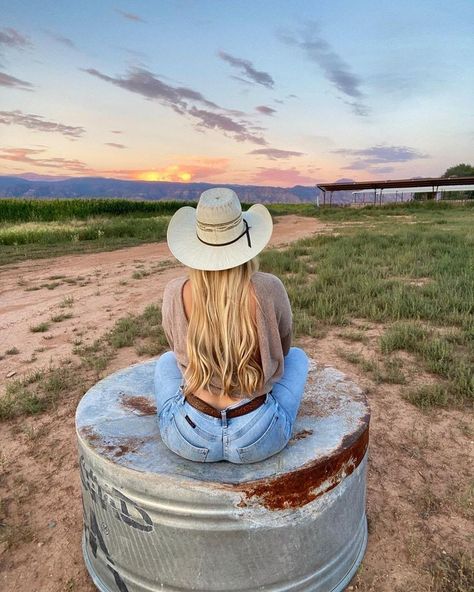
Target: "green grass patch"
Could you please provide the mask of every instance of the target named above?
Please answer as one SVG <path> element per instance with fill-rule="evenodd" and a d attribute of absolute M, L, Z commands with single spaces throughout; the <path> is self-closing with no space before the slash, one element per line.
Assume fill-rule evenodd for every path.
<path fill-rule="evenodd" d="M 120 199 L 56 199 L 52 200 L 0 199 L 0 265 L 18 261 L 77 253 L 88 253 L 112 250 L 147 243 L 164 240 L 169 219 L 176 210 L 185 205 L 196 207 L 197 202 L 161 201 L 135 201 Z M 266 204 L 273 217 L 291 214 L 317 217 L 324 221 L 358 222 L 373 221 L 390 226 L 394 216 L 416 215 L 421 225 L 425 223 L 449 226 L 451 221 L 473 211 L 474 200 L 463 205 L 446 202 L 402 203 L 379 206 L 368 205 L 362 208 L 340 207 L 316 207 L 315 203 L 289 204 Z M 244 211 L 252 204 L 241 203 Z"/>
<path fill-rule="evenodd" d="M 55 406 L 60 397 L 67 394 L 72 388 L 80 383 L 81 377 L 64 361 L 61 366 L 35 371 L 23 377 L 8 382 L 4 396 L 0 397 L 0 421 L 23 415 L 35 415 Z"/>
<path fill-rule="evenodd" d="M 53 245 L 59 243 L 91 241 L 106 242 L 111 239 L 124 238 L 137 238 L 141 240 L 163 240 L 169 219 L 165 216 L 156 217 L 136 218 L 124 217 L 116 218 L 88 219 L 80 221 L 66 221 L 61 223 L 55 222 L 32 223 L 0 226 L 0 245 L 7 246 L 17 246 L 29 244 L 44 245 Z"/>
<path fill-rule="evenodd" d="M 135 346 L 138 355 L 157 356 L 169 347 L 161 323 L 161 307 L 157 304 L 149 304 L 142 313 L 136 315 L 130 314 L 118 320 L 112 328 L 91 344 L 83 345 L 79 340 L 72 351 L 80 357 L 80 362 L 75 364 L 65 360 L 57 367 L 50 366 L 45 369 L 36 370 L 20 378 L 8 382 L 5 395 L 0 398 L 0 420 L 7 420 L 18 416 L 38 414 L 54 407 L 61 398 L 77 394 L 82 395 L 101 375 L 120 348 Z M 64 313 L 58 316 L 56 322 L 70 317 L 73 313 Z M 90 370 L 94 371 L 92 379 L 90 376 Z M 42 323 L 41 327 L 48 326 L 48 323 Z"/>
<path fill-rule="evenodd" d="M 99 375 L 106 368 L 118 349 L 135 346 L 138 355 L 156 356 L 169 347 L 161 323 L 161 308 L 155 304 L 149 304 L 141 314 L 136 315 L 130 314 L 116 321 L 115 325 L 100 338 L 87 345 L 77 344 L 73 350 L 81 359 L 85 366 L 92 369 Z"/>
<path fill-rule="evenodd" d="M 338 326 L 349 330 L 352 318 L 364 318 L 372 322 L 387 325 L 387 330 L 380 340 L 379 353 L 381 358 L 398 349 L 415 354 L 424 368 L 440 378 L 442 392 L 409 394 L 411 402 L 419 401 L 422 406 L 441 404 L 474 404 L 474 258 L 473 209 L 441 204 L 426 208 L 426 204 L 413 204 L 412 210 L 414 225 L 392 219 L 390 224 L 376 222 L 374 229 L 341 228 L 339 236 L 321 235 L 301 240 L 283 251 L 269 250 L 260 254 L 260 269 L 280 276 L 285 283 L 293 309 L 295 338 L 301 335 L 324 335 L 325 327 Z M 378 380 L 403 383 L 403 368 L 384 364 L 378 368 L 371 368 L 368 360 L 366 371 L 379 376 Z M 442 229 L 433 223 L 441 213 L 447 223 Z M 363 366 L 365 361 L 353 360 Z"/>
<path fill-rule="evenodd" d="M 115 217 L 108 218 L 104 217 L 68 220 L 57 222 L 0 223 L 0 265 L 30 259 L 59 256 L 66 254 L 104 251 L 165 240 L 169 216 L 127 217 Z M 69 283 L 76 283 L 70 278 L 60 278 Z M 57 282 L 50 282 L 51 287 L 60 284 Z"/>
<path fill-rule="evenodd" d="M 151 275 L 151 272 L 143 270 L 135 270 L 132 274 L 132 279 L 141 279 L 150 275 Z"/>
<path fill-rule="evenodd" d="M 69 361 L 64 361 L 57 367 L 50 366 L 45 369 L 36 370 L 20 378 L 8 382 L 5 395 L 0 398 L 0 420 L 7 420 L 18 416 L 39 414 L 55 406 L 61 398 L 77 394 L 81 395 L 97 380 L 101 378 L 101 373 L 105 370 L 119 348 L 135 346 L 138 355 L 156 356 L 169 348 L 161 323 L 161 309 L 159 305 L 149 304 L 141 314 L 127 316 L 118 320 L 112 328 L 101 337 L 88 345 L 77 344 L 72 351 L 80 357 L 79 364 L 74 364 Z M 89 375 L 89 369 L 94 371 L 93 379 Z"/>
<path fill-rule="evenodd" d="M 448 223 L 445 217 L 446 213 L 465 211 L 472 213 L 474 212 L 474 200 L 466 200 L 464 204 L 451 203 L 447 201 L 406 202 L 390 203 L 379 205 L 367 204 L 361 207 L 351 207 L 347 206 L 343 207 L 324 205 L 315 208 L 315 215 L 322 220 L 341 221 L 358 221 L 366 219 L 369 220 L 373 219 L 403 215 L 413 215 L 417 217 L 427 215 L 437 224 L 444 224 Z"/>
<path fill-rule="evenodd" d="M 92 198 L 66 199 L 17 199 L 2 198 L 0 202 L 0 222 L 43 222 L 60 221 L 76 219 L 81 220 L 97 216 L 116 217 L 170 216 L 178 209 L 185 205 L 196 205 L 196 202 L 176 201 L 153 201 L 118 199 Z"/>
<path fill-rule="evenodd" d="M 48 322 L 42 322 L 37 325 L 33 326 L 30 326 L 30 331 L 33 332 L 44 332 L 48 331 L 49 327 L 50 326 Z"/>
<path fill-rule="evenodd" d="M 411 322 L 399 322 L 389 327 L 380 340 L 381 351 L 386 354 L 396 350 L 403 350 L 415 354 L 421 362 L 426 370 L 446 380 L 443 384 L 425 385 L 416 390 L 409 391 L 405 396 L 411 402 L 422 408 L 428 408 L 434 406 L 445 406 L 451 403 L 460 404 L 467 402 L 474 403 L 474 350 L 470 333 L 455 333 L 449 332 L 445 335 L 437 329 L 430 328 L 422 325 L 418 320 Z"/>
<path fill-rule="evenodd" d="M 61 313 L 52 317 L 51 316 L 51 321 L 57 323 L 62 321 L 73 317 L 73 314 L 70 312 L 66 313 Z"/>
<path fill-rule="evenodd" d="M 154 304 L 150 304 L 145 308 L 144 312 L 139 315 L 135 315 L 131 314 L 124 318 L 118 320 L 112 330 L 105 337 L 109 345 L 116 349 L 119 348 L 133 346 L 139 340 L 148 340 L 148 347 L 161 351 L 168 345 L 161 324 L 161 310 L 159 306 Z"/>
<path fill-rule="evenodd" d="M 367 343 L 368 341 L 367 337 L 363 331 L 349 328 L 339 333 L 339 336 L 349 341 Z"/>
<path fill-rule="evenodd" d="M 365 373 L 370 375 L 372 379 L 375 383 L 406 384 L 406 378 L 403 372 L 401 359 L 393 358 L 387 358 L 380 363 L 373 359 L 368 359 L 360 353 L 356 352 L 339 349 L 337 353 L 343 359 L 361 368 Z"/>
<path fill-rule="evenodd" d="M 434 407 L 444 407 L 449 403 L 450 399 L 447 387 L 442 384 L 431 384 L 427 385 L 424 385 L 416 389 L 410 389 L 404 396 L 405 399 L 421 409 L 428 409 Z"/>

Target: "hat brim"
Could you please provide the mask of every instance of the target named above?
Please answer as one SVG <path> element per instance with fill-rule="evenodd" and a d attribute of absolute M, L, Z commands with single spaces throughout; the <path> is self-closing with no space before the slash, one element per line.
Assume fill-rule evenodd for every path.
<path fill-rule="evenodd" d="M 167 231 L 167 242 L 170 250 L 176 259 L 188 267 L 204 270 L 219 270 L 232 268 L 242 264 L 251 259 L 263 250 L 271 238 L 273 227 L 273 223 L 271 215 L 267 208 L 261 204 L 255 204 L 241 214 L 248 223 L 251 242 L 251 247 L 248 246 L 247 238 L 245 234 L 235 242 L 228 245 L 219 246 L 207 245 L 200 241 L 196 233 L 196 208 L 185 206 L 176 211 L 169 223 Z"/>

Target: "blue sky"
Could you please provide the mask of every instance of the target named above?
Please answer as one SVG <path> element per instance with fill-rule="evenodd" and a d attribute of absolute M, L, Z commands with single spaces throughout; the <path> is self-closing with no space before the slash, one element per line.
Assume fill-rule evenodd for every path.
<path fill-rule="evenodd" d="M 474 162 L 474 34 L 474 4 L 473 0 L 431 1 L 342 0 L 142 1 L 0 1 L 0 174 L 38 173 L 43 175 L 102 176 L 128 179 L 245 183 L 288 186 L 349 178 L 357 180 L 439 175 L 458 162 Z"/>

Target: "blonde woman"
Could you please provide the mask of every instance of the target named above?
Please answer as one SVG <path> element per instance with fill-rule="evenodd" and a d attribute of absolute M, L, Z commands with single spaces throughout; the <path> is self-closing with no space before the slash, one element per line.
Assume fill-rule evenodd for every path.
<path fill-rule="evenodd" d="M 271 215 L 263 204 L 254 204 L 245 213 L 235 192 L 226 188 L 216 188 L 202 192 L 196 209 L 188 206 L 179 209 L 170 220 L 167 237 L 169 247 L 174 256 L 187 267 L 188 273 L 173 280 L 165 287 L 162 304 L 162 324 L 171 349 L 158 358 L 155 370 L 155 392 L 161 437 L 166 446 L 181 457 L 198 462 L 228 461 L 235 463 L 249 463 L 263 460 L 281 451 L 289 440 L 307 379 L 308 359 L 303 350 L 291 346 L 292 318 L 290 303 L 283 283 L 275 275 L 258 271 L 258 256 L 271 238 L 273 226 Z"/>

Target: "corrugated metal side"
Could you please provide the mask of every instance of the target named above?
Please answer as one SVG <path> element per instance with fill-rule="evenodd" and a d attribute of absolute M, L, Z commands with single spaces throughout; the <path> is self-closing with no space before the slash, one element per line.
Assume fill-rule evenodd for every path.
<path fill-rule="evenodd" d="M 271 510 L 259 504 L 252 506 L 242 505 L 241 493 L 223 489 L 213 493 L 208 485 L 166 481 L 154 487 L 152 482 L 143 483 L 139 475 L 125 469 L 118 470 L 109 462 L 94 456 L 87 447 L 80 447 L 80 462 L 84 509 L 84 556 L 90 572 L 97 586 L 104 592 L 120 591 L 137 592 L 164 590 L 248 591 L 253 590 L 329 592 L 342 590 L 362 557 L 366 546 L 367 532 L 365 513 L 365 484 L 367 453 L 354 471 L 330 491 L 297 509 Z"/>

